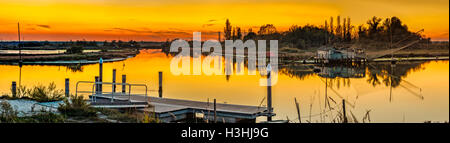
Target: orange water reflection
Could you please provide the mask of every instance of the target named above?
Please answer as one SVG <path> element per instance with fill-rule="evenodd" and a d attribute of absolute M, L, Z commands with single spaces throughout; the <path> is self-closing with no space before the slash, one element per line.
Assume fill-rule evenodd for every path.
<path fill-rule="evenodd" d="M 397 72 L 407 73 L 400 75 L 402 82 L 392 90 L 392 95 L 390 95 L 390 86 L 385 86 L 381 75 L 380 84 L 375 86 L 370 82 L 370 67 L 363 78 L 344 78 L 326 79 L 313 73 L 308 73 L 303 76 L 288 73 L 286 68 L 281 69 L 278 78 L 278 82 L 273 88 L 273 103 L 274 111 L 277 115 L 274 119 L 287 119 L 296 120 L 297 115 L 293 97 L 299 99 L 303 123 L 307 120 L 314 122 L 331 122 L 331 118 L 337 114 L 333 111 L 320 114 L 325 111 L 325 86 L 324 79 L 331 86 L 327 90 L 327 96 L 338 103 L 334 104 L 331 100 L 331 106 L 338 105 L 343 97 L 350 103 L 347 108 L 349 115 L 353 114 L 361 122 L 367 110 L 371 110 L 370 114 L 371 122 L 421 122 L 429 120 L 434 121 L 449 121 L 449 65 L 448 61 L 431 61 L 418 64 L 420 66 L 403 71 L 400 68 Z M 104 81 L 112 81 L 112 68 L 117 69 L 118 81 L 122 80 L 120 75 L 127 74 L 127 81 L 135 83 L 143 83 L 149 85 L 150 90 L 157 90 L 158 70 L 163 72 L 163 84 L 164 97 L 202 101 L 216 99 L 220 102 L 258 106 L 266 106 L 266 101 L 262 101 L 266 95 L 266 87 L 259 86 L 260 75 L 232 75 L 228 77 L 223 75 L 204 76 L 206 75 L 175 76 L 169 71 L 171 57 L 154 50 L 144 50 L 135 57 L 123 61 L 104 64 Z M 65 78 L 70 78 L 71 92 L 74 93 L 76 81 L 92 81 L 98 74 L 98 65 L 86 65 L 77 70 L 73 70 L 65 66 L 47 66 L 27 65 L 22 67 L 21 78 L 21 85 L 30 86 L 55 82 L 59 88 L 63 90 Z M 10 86 L 12 81 L 19 81 L 20 70 L 18 66 L 8 65 L 0 65 L 0 93 L 9 93 Z M 416 90 L 410 86 L 420 87 L 421 91 L 417 91 L 425 98 L 422 100 L 407 89 Z M 149 91 L 151 96 L 157 96 L 157 92 Z M 145 92 L 137 88 L 132 91 Z M 89 89 L 89 87 L 82 87 L 82 89 Z M 335 106 L 338 111 L 340 106 Z M 106 86 L 104 90 L 110 90 Z M 312 118 L 306 117 L 311 114 Z M 263 117 L 257 120 L 264 120 Z"/>

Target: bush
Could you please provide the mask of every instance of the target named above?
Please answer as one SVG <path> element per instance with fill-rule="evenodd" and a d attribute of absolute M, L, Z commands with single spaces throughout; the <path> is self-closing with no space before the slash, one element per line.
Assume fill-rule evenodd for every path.
<path fill-rule="evenodd" d="M 64 99 L 64 104 L 60 104 L 59 108 L 58 106 L 58 111 L 65 115 L 70 116 L 74 116 L 91 117 L 96 116 L 96 110 L 89 105 L 83 98 L 82 96 L 71 96 L 71 98 L 70 100 L 66 99 Z"/>
<path fill-rule="evenodd" d="M 144 116 L 144 120 L 143 118 L 142 123 L 159 123 L 160 122 L 158 118 L 157 119 L 154 113 L 150 115 L 146 114 Z"/>
<path fill-rule="evenodd" d="M 27 90 L 28 93 L 30 98 L 39 102 L 47 102 L 58 101 L 64 99 L 64 94 L 63 90 L 58 90 L 56 89 L 56 85 L 53 81 L 52 83 L 50 83 L 48 87 L 41 85 L 39 85 L 32 88 L 34 89 Z"/>
<path fill-rule="evenodd" d="M 71 54 L 79 54 L 83 53 L 83 47 L 79 46 L 73 46 L 69 48 L 66 50 L 66 53 Z"/>
<path fill-rule="evenodd" d="M 64 123 L 65 119 L 64 116 L 50 112 L 43 112 L 27 117 L 20 117 L 19 120 L 20 123 Z"/>
<path fill-rule="evenodd" d="M 0 122 L 14 123 L 19 121 L 18 116 L 18 112 L 12 108 L 12 107 L 8 102 L 4 101 L 3 101 L 1 102 L 0 103 Z"/>

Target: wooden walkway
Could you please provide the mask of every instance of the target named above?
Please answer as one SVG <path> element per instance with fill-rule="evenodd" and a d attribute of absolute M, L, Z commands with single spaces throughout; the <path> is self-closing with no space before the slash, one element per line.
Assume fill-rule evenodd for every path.
<path fill-rule="evenodd" d="M 149 108 L 141 108 L 137 110 L 147 112 L 154 113 L 160 118 L 171 118 L 175 116 L 186 116 L 186 114 L 190 114 L 201 113 L 207 116 L 213 117 L 214 112 L 214 106 L 212 102 L 205 102 L 186 100 L 165 98 L 153 97 L 138 96 L 136 95 L 131 97 L 122 95 L 118 96 L 114 95 L 114 99 L 121 99 L 121 100 L 130 98 L 134 103 L 139 103 L 147 101 Z M 247 119 L 254 119 L 260 116 L 273 116 L 276 114 L 269 115 L 266 107 L 262 107 L 242 105 L 228 104 L 220 103 L 216 103 L 216 115 L 222 117 L 232 118 Z M 111 97 L 110 95 L 97 96 L 97 100 L 101 98 L 110 98 L 106 102 L 109 102 Z M 136 107 L 133 105 L 129 104 L 131 108 L 131 106 Z M 108 103 L 101 103 L 106 104 Z"/>
<path fill-rule="evenodd" d="M 168 112 L 181 108 L 189 108 L 203 110 L 210 110 L 212 111 L 214 106 L 213 103 L 185 100 L 174 99 L 164 98 L 154 97 L 150 97 L 149 100 L 151 105 L 155 105 L 155 112 Z M 230 112 L 246 114 L 250 114 L 263 113 L 266 109 L 267 108 L 261 107 L 252 106 L 238 105 L 230 104 L 216 103 L 216 111 L 225 112 Z M 158 108 L 158 107 L 162 107 L 163 108 Z"/>

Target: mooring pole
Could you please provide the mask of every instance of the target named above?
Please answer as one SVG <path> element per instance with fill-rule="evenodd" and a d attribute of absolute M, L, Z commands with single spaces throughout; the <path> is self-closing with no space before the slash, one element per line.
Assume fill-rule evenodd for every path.
<path fill-rule="evenodd" d="M 126 75 L 122 75 L 122 93 L 125 94 L 126 92 L 125 93 L 126 89 Z"/>
<path fill-rule="evenodd" d="M 22 67 L 22 55 L 21 52 L 22 54 L 21 49 L 22 49 L 20 44 L 21 44 L 20 28 L 20 24 L 18 23 L 17 23 L 18 27 L 18 41 L 19 55 L 19 67 Z"/>
<path fill-rule="evenodd" d="M 299 104 L 296 99 L 297 98 L 293 98 L 295 99 L 295 102 L 297 110 L 299 123 L 301 123 L 301 117 L 300 114 L 301 116 L 300 111 Z"/>
<path fill-rule="evenodd" d="M 98 82 L 100 82 L 99 87 L 99 91 L 101 94 L 102 90 L 102 84 L 103 70 L 103 60 L 101 57 L 99 60 L 99 77 Z"/>
<path fill-rule="evenodd" d="M 345 99 L 343 99 L 343 104 L 342 102 L 343 106 L 343 113 L 344 123 L 347 123 L 348 121 L 346 115 L 345 103 Z"/>
<path fill-rule="evenodd" d="M 113 95 L 116 91 L 116 69 L 113 69 L 113 71 L 112 75 L 113 73 L 112 77 L 113 75 L 112 82 L 113 84 L 112 89 L 113 87 L 112 91 Z"/>
<path fill-rule="evenodd" d="M 15 81 L 14 82 L 13 80 L 11 89 L 12 95 L 13 96 L 15 97 L 17 93 L 16 90 L 17 92 L 17 85 Z"/>
<path fill-rule="evenodd" d="M 269 63 L 267 70 L 267 110 L 268 112 L 267 121 L 272 121 L 272 97 L 271 92 L 272 94 L 271 89 L 271 68 Z"/>
<path fill-rule="evenodd" d="M 66 78 L 65 81 L 65 96 L 67 97 L 71 96 L 68 94 L 70 94 L 69 87 L 69 78 Z"/>
<path fill-rule="evenodd" d="M 95 93 L 96 95 L 99 94 L 99 86 L 98 81 L 99 83 L 99 77 L 97 76 L 95 76 Z"/>
<path fill-rule="evenodd" d="M 214 99 L 214 123 L 217 123 L 217 119 L 216 108 L 216 99 Z"/>
<path fill-rule="evenodd" d="M 161 98 L 163 97 L 162 94 L 162 71 L 159 71 L 159 90 L 158 91 L 160 99 Z"/>

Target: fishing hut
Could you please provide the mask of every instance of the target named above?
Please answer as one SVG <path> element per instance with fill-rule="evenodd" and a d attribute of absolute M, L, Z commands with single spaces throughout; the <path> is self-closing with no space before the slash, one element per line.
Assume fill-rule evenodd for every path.
<path fill-rule="evenodd" d="M 326 64 L 346 64 L 361 63 L 366 61 L 365 56 L 364 50 L 360 49 L 347 48 L 337 49 L 333 47 L 322 47 L 317 50 L 317 52 L 315 58 L 315 63 Z"/>
<path fill-rule="evenodd" d="M 364 78 L 366 73 L 365 66 L 315 66 L 314 68 L 314 72 L 318 74 L 320 77 L 331 78 L 341 77 L 342 78 Z"/>

